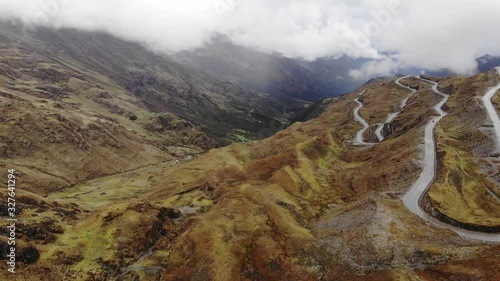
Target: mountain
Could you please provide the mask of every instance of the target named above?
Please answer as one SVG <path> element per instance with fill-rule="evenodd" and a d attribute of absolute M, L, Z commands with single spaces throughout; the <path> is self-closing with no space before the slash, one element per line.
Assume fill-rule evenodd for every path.
<path fill-rule="evenodd" d="M 386 77 L 373 80 L 352 93 L 329 100 L 324 114 L 305 122 L 298 122 L 266 139 L 214 149 L 201 155 L 80 183 L 74 186 L 46 192 L 21 188 L 30 177 L 21 173 L 27 168 L 15 165 L 14 159 L 8 159 L 2 169 L 17 168 L 19 173 L 18 216 L 23 223 L 18 236 L 20 265 L 15 280 L 358 280 L 499 280 L 500 245 L 459 236 L 454 229 L 467 229 L 485 232 L 482 237 L 494 239 L 500 225 L 498 160 L 495 156 L 495 140 L 492 123 L 480 99 L 489 88 L 500 83 L 500 77 L 495 70 L 470 77 L 400 77 Z M 407 194 L 415 188 L 424 192 L 411 200 L 423 208 L 428 219 L 423 219 L 406 205 Z M 14 116 L 1 132 L 20 127 Z M 500 111 L 499 94 L 493 97 L 494 110 Z M 429 179 L 429 189 L 421 188 L 419 178 Z M 11 104 L 26 95 L 13 91 Z M 383 141 L 378 142 L 374 133 L 381 125 Z M 2 254 L 8 251 L 6 240 L 1 238 Z M 422 145 L 430 141 L 437 148 L 429 150 L 430 145 Z M 2 270 L 1 276 L 7 277 L 7 270 Z M 430 162 L 424 155 L 434 155 Z M 0 211 L 5 215 L 7 211 L 4 206 Z M 365 144 L 357 143 L 358 136 Z"/>
<path fill-rule="evenodd" d="M 359 87 L 363 82 L 352 79 L 349 75 L 350 70 L 359 69 L 371 59 L 355 59 L 347 56 L 318 58 L 311 61 L 298 58 L 288 58 L 279 53 L 267 52 L 253 49 L 236 44 L 228 36 L 220 34 L 213 37 L 211 41 L 204 46 L 198 49 L 182 52 L 174 56 L 182 65 L 190 65 L 243 86 L 260 92 L 267 93 L 285 103 L 292 99 L 297 99 L 312 102 L 316 102 L 322 99 L 338 96 L 349 92 Z"/>
<path fill-rule="evenodd" d="M 182 64 L 165 54 L 157 54 L 138 44 L 122 40 L 104 33 L 91 33 L 68 29 L 55 30 L 44 28 L 30 30 L 0 23 L 0 89 L 2 130 L 0 134 L 0 165 L 13 162 L 26 173 L 26 190 L 49 192 L 92 179 L 171 161 L 179 161 L 215 147 L 265 137 L 289 125 L 295 113 L 303 111 L 308 102 L 290 98 L 285 102 L 266 93 L 258 92 Z"/>
<path fill-rule="evenodd" d="M 356 59 L 346 56 L 342 56 L 338 58 L 319 58 L 313 61 L 297 60 L 299 64 L 307 68 L 317 77 L 326 83 L 332 90 L 335 95 L 345 94 L 350 92 L 361 86 L 363 83 L 354 79 L 350 78 L 349 72 L 352 70 L 361 68 L 363 64 L 368 62 L 368 59 Z"/>
<path fill-rule="evenodd" d="M 339 94 L 330 84 L 321 79 L 311 71 L 299 64 L 294 60 L 278 54 L 270 54 L 235 44 L 226 36 L 219 35 L 214 37 L 212 41 L 203 47 L 190 51 L 186 51 L 176 55 L 177 59 L 184 64 L 190 64 L 199 68 L 208 73 L 213 73 L 230 81 L 241 84 L 244 87 L 268 94 L 286 103 L 291 99 L 298 99 L 313 102 Z"/>
<path fill-rule="evenodd" d="M 475 60 L 478 62 L 478 69 L 480 72 L 484 72 L 488 71 L 493 68 L 496 67 L 500 66 L 500 57 L 497 56 L 485 55 Z"/>
<path fill-rule="evenodd" d="M 267 93 L 259 92 L 206 73 L 195 68 L 180 64 L 168 55 L 155 53 L 138 44 L 125 41 L 103 33 L 91 33 L 68 29 L 55 30 L 42 28 L 32 31 L 21 32 L 4 24 L 1 29 L 4 38 L 9 38 L 10 46 L 43 56 L 47 61 L 62 68 L 68 69 L 93 82 L 101 83 L 105 80 L 110 80 L 118 87 L 140 103 L 147 111 L 158 114 L 167 113 L 192 123 L 196 127 L 219 144 L 225 145 L 237 139 L 257 139 L 262 130 L 268 129 L 271 123 L 280 124 L 279 127 L 285 126 L 293 112 L 301 110 L 306 102 L 290 99 L 286 105 L 288 111 L 284 113 L 284 103 L 272 97 Z"/>

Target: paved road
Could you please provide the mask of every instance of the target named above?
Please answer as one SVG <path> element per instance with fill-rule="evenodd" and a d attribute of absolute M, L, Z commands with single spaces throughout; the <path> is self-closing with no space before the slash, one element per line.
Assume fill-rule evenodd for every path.
<path fill-rule="evenodd" d="M 364 141 L 363 136 L 363 135 L 368 128 L 369 128 L 369 124 L 360 116 L 359 112 L 362 107 L 363 107 L 363 103 L 359 101 L 359 97 L 354 100 L 358 105 L 358 106 L 354 111 L 354 116 L 355 120 L 359 122 L 363 126 L 362 129 L 357 132 L 353 141 L 353 144 L 358 145 L 363 145 L 370 146 L 375 144 L 373 143 L 368 143 Z M 363 92 L 358 96 L 361 96 L 365 93 Z"/>
<path fill-rule="evenodd" d="M 498 90 L 500 90 L 500 82 L 499 84 L 491 89 L 483 96 L 482 100 L 484 104 L 490 118 L 493 123 L 496 137 L 496 152 L 500 152 L 500 120 L 499 116 L 494 107 L 491 100 L 493 96 L 497 93 Z M 500 66 L 497 70 L 500 76 Z"/>
<path fill-rule="evenodd" d="M 428 80 L 420 79 L 427 82 L 433 84 L 432 90 L 436 93 L 444 98 L 433 108 L 439 115 L 432 118 L 425 126 L 425 142 L 423 166 L 423 170 L 420 176 L 405 196 L 403 200 L 404 204 L 409 210 L 423 219 L 428 221 L 436 226 L 454 231 L 460 236 L 472 239 L 485 241 L 500 242 L 500 234 L 493 234 L 469 231 L 443 223 L 424 212 L 420 207 L 418 203 L 420 199 L 434 181 L 436 176 L 436 147 L 434 134 L 434 130 L 437 124 L 447 114 L 442 110 L 442 106 L 446 103 L 449 98 L 449 96 L 443 93 L 438 90 L 438 83 Z"/>
<path fill-rule="evenodd" d="M 405 88 L 411 91 L 411 92 L 406 98 L 402 100 L 400 104 L 400 108 L 402 109 L 406 106 L 409 99 L 413 94 L 417 92 L 418 91 L 408 86 L 401 84 L 401 80 L 404 79 L 411 77 L 415 77 L 416 78 L 415 76 L 405 76 L 396 80 L 395 83 L 401 87 Z"/>
<path fill-rule="evenodd" d="M 383 124 L 378 124 L 377 128 L 375 132 L 376 135 L 380 143 L 381 142 L 385 139 L 385 138 L 382 133 L 383 129 L 385 125 L 390 123 L 401 113 L 403 109 L 406 105 L 409 99 L 416 91 L 416 90 L 404 85 L 400 83 L 401 80 L 412 76 L 405 76 L 400 78 L 395 81 L 396 84 L 411 91 L 411 93 L 401 101 L 400 105 L 400 109 L 398 112 L 390 113 L 387 118 Z"/>
<path fill-rule="evenodd" d="M 377 125 L 377 129 L 376 127 L 375 133 L 379 142 L 382 142 L 385 138 L 383 134 L 383 130 L 386 124 L 390 123 L 391 122 L 398 116 L 400 112 L 396 112 L 398 113 L 393 113 L 389 114 L 387 118 L 384 123 L 380 124 Z"/>

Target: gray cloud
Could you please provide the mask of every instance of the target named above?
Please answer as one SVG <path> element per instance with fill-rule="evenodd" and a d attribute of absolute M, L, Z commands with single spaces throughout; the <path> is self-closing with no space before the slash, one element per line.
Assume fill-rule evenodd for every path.
<path fill-rule="evenodd" d="M 500 39 L 498 35 L 500 2 L 496 0 L 443 0 L 439 1 L 423 0 L 418 1 L 404 0 L 273 0 L 193 0 L 173 1 L 147 0 L 143 1 L 121 0 L 0 0 L 0 18 L 22 20 L 25 24 L 107 31 L 122 38 L 142 42 L 157 50 L 174 52 L 202 46 L 216 32 L 228 34 L 235 42 L 261 50 L 282 52 L 285 56 L 312 59 L 320 57 L 348 55 L 352 57 L 377 59 L 367 64 L 363 69 L 351 72 L 352 77 L 363 79 L 372 75 L 389 73 L 403 67 L 424 67 L 430 69 L 450 68 L 456 72 L 468 73 L 475 69 L 475 58 L 484 54 L 500 55 Z"/>

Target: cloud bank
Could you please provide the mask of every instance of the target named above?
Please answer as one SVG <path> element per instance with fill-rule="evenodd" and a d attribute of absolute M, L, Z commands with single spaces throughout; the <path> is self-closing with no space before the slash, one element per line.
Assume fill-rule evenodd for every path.
<path fill-rule="evenodd" d="M 0 0 L 0 19 L 20 20 L 27 25 L 76 28 L 94 31 L 105 31 L 125 39 L 142 42 L 157 50 L 175 52 L 203 46 L 215 32 L 229 35 L 236 43 L 262 50 L 280 52 L 286 56 L 311 60 L 322 57 L 335 57 L 346 55 L 356 58 L 375 59 L 362 69 L 351 71 L 351 77 L 361 79 L 378 74 L 387 74 L 405 67 L 419 67 L 433 70 L 448 68 L 459 73 L 471 73 L 476 67 L 475 58 L 485 54 L 500 55 L 500 37 L 498 33 L 500 26 L 500 0 L 443 0 L 439 1 L 423 0 L 418 1 L 406 0 L 218 0 L 145 0 L 141 1 L 123 0 Z"/>

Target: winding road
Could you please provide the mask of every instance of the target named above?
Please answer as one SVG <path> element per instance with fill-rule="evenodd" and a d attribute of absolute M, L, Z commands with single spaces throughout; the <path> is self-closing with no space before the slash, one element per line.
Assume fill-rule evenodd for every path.
<path fill-rule="evenodd" d="M 363 135 L 368 128 L 369 128 L 369 124 L 360 116 L 359 112 L 362 107 L 363 107 L 363 103 L 359 101 L 359 97 L 354 100 L 358 105 L 358 106 L 354 111 L 354 116 L 355 120 L 359 122 L 363 126 L 362 129 L 357 132 L 354 139 L 353 144 L 357 145 L 370 146 L 375 145 L 375 143 L 368 143 L 364 141 L 363 136 Z M 358 95 L 361 96 L 364 94 L 364 90 L 363 92 Z"/>
<path fill-rule="evenodd" d="M 416 91 L 416 90 L 400 83 L 401 80 L 409 77 L 411 76 L 405 76 L 396 80 L 395 83 L 399 86 L 407 89 L 411 91 L 411 93 L 401 101 L 400 105 L 400 109 L 398 112 L 390 113 L 387 118 L 383 124 L 378 124 L 377 128 L 375 132 L 376 136 L 381 143 L 385 138 L 382 133 L 385 126 L 387 124 L 391 123 L 402 111 L 406 105 L 409 99 Z"/>
<path fill-rule="evenodd" d="M 422 210 L 419 204 L 421 199 L 435 180 L 436 174 L 437 159 L 436 154 L 435 128 L 439 121 L 448 114 L 442 108 L 444 104 L 448 101 L 449 96 L 439 91 L 437 82 L 418 77 L 414 77 L 432 85 L 432 90 L 437 94 L 441 96 L 442 100 L 432 108 L 438 115 L 433 117 L 425 126 L 423 169 L 419 177 L 406 194 L 403 199 L 404 205 L 413 213 L 421 218 L 438 227 L 450 230 L 465 238 L 483 241 L 496 242 L 500 242 L 500 234 L 476 232 L 467 230 L 444 223 L 433 217 Z M 497 86 L 489 90 L 483 97 L 483 101 L 490 117 L 494 124 L 496 137 L 497 148 L 500 152 L 500 119 L 492 104 L 491 99 L 500 88 L 500 82 Z M 410 97 L 417 91 L 405 85 L 401 84 L 401 80 L 411 76 L 406 76 L 400 78 L 395 81 L 398 86 L 405 88 L 412 91 L 407 97 L 401 101 L 399 112 L 389 114 L 385 124 L 380 124 L 376 131 L 377 138 L 381 141 L 384 139 L 382 132 L 384 125 L 393 121 L 406 105 Z M 363 140 L 363 134 L 369 128 L 369 124 L 360 116 L 359 112 L 363 105 L 357 97 L 354 101 L 359 105 L 354 111 L 355 120 L 362 124 L 362 128 L 357 133 L 353 142 L 356 145 L 361 145 L 368 146 L 377 145 L 374 143 L 368 143 Z M 500 67 L 497 70 L 500 76 Z M 364 91 L 358 95 L 363 96 Z"/>
<path fill-rule="evenodd" d="M 419 77 L 411 76 L 405 76 L 396 80 L 395 83 L 399 86 L 407 89 L 411 91 L 411 93 L 405 98 L 401 101 L 400 108 L 402 109 L 406 106 L 408 101 L 411 96 L 417 92 L 418 91 L 406 85 L 403 85 L 401 82 L 402 79 L 410 78 L 411 77 L 417 78 Z"/>
<path fill-rule="evenodd" d="M 390 113 L 384 123 L 378 124 L 375 133 L 377 138 L 380 143 L 386 138 L 383 135 L 383 130 L 386 124 L 390 123 L 401 113 L 403 109 L 406 105 L 409 99 L 416 91 L 416 90 L 409 87 L 400 83 L 401 80 L 411 76 L 405 76 L 396 80 L 395 83 L 401 87 L 405 88 L 411 91 L 411 93 L 401 101 L 400 105 L 400 109 L 398 112 Z M 357 133 L 354 139 L 353 144 L 358 145 L 371 146 L 377 143 L 369 143 L 364 141 L 363 136 L 366 131 L 370 125 L 360 116 L 359 111 L 363 107 L 363 103 L 359 102 L 359 97 L 354 100 L 359 106 L 354 110 L 354 114 L 355 120 L 359 122 L 363 126 Z M 364 91 L 358 95 L 361 96 L 366 92 Z"/>
<path fill-rule="evenodd" d="M 500 120 L 499 116 L 494 107 L 491 100 L 494 95 L 500 90 L 500 82 L 499 84 L 487 91 L 487 92 L 482 98 L 482 100 L 488 113 L 489 117 L 493 123 L 496 137 L 496 151 L 494 152 L 500 152 Z M 500 75 L 500 67 L 496 68 L 496 69 L 499 75 Z"/>
<path fill-rule="evenodd" d="M 435 141 L 434 130 L 437 124 L 446 114 L 441 107 L 449 100 L 449 96 L 443 93 L 438 90 L 438 83 L 432 81 L 419 78 L 424 81 L 433 84 L 432 90 L 436 93 L 444 98 L 433 108 L 440 116 L 435 116 L 425 125 L 425 143 L 423 165 L 423 170 L 420 176 L 410 189 L 403 199 L 403 203 L 409 210 L 423 219 L 441 228 L 445 228 L 453 231 L 459 235 L 466 238 L 484 241 L 500 242 L 500 234 L 493 234 L 470 231 L 449 225 L 438 220 L 424 212 L 419 206 L 419 202 L 421 198 L 434 181 L 436 176 L 436 145 Z"/>

